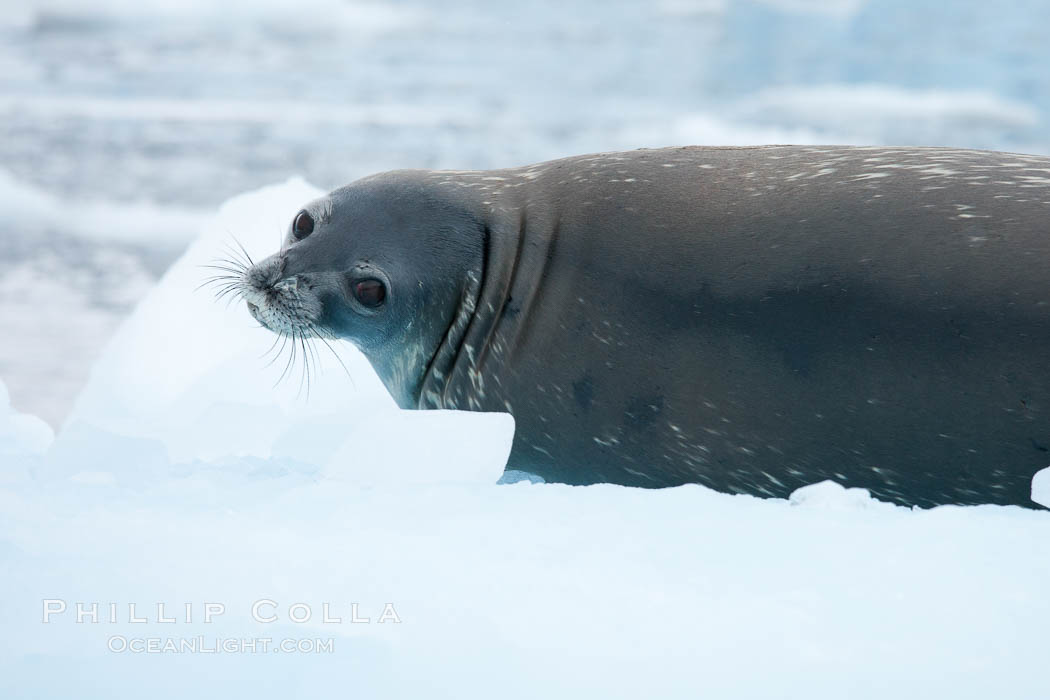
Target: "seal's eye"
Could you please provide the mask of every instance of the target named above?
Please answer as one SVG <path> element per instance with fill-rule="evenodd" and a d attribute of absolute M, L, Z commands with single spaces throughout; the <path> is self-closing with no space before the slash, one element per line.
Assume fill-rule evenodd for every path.
<path fill-rule="evenodd" d="M 357 282 L 354 286 L 354 293 L 357 299 L 362 305 L 372 308 L 380 306 L 385 300 L 386 292 L 384 284 L 379 279 L 368 279 Z"/>
<path fill-rule="evenodd" d="M 305 211 L 301 211 L 296 216 L 293 223 L 293 234 L 297 240 L 301 240 L 311 234 L 314 228 L 314 221 L 310 214 Z"/>

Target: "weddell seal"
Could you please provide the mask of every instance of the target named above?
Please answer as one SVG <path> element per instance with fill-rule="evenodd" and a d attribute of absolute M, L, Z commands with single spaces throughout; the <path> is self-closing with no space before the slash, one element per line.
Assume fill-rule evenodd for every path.
<path fill-rule="evenodd" d="M 689 147 L 589 155 L 494 171 L 395 171 L 364 178 L 305 205 L 291 222 L 280 252 L 246 269 L 239 287 L 254 317 L 279 335 L 347 339 L 363 351 L 400 407 L 511 412 L 517 426 L 508 466 L 572 485 L 605 482 L 653 488 L 695 482 L 721 491 L 783 497 L 801 486 L 828 478 L 901 504 L 1028 504 L 1032 475 L 1050 464 L 1050 157 L 951 149 L 765 146 L 741 148 Z"/>

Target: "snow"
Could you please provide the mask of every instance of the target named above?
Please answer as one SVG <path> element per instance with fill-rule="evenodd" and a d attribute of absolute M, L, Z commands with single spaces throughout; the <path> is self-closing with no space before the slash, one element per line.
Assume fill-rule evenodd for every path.
<path fill-rule="evenodd" d="M 1050 509 L 1050 466 L 1036 474 L 1033 478 L 1032 484 L 1031 499 L 1035 502 Z"/>
<path fill-rule="evenodd" d="M 875 500 L 866 489 L 858 488 L 847 488 L 831 480 L 827 480 L 797 489 L 789 497 L 789 503 L 796 506 L 821 509 L 851 509 L 889 507 L 889 504 Z"/>
<path fill-rule="evenodd" d="M 508 415 L 397 411 L 359 352 L 339 346 L 349 377 L 327 351 L 320 353 L 308 399 L 296 373 L 275 385 L 281 369 L 260 358 L 273 338 L 253 323 L 241 305 L 216 304 L 208 290 L 192 291 L 234 234 L 253 256 L 274 251 L 290 215 L 319 190 L 295 178 L 230 200 L 117 331 L 49 452 L 47 427 L 0 404 L 0 571 L 0 696 L 94 698 L 216 696 L 283 698 L 337 693 L 363 697 L 681 697 L 928 698 L 1042 697 L 1050 680 L 1045 663 L 1050 600 L 1050 512 L 996 506 L 908 509 L 876 501 L 867 492 L 824 481 L 798 490 L 787 501 L 720 494 L 696 485 L 659 490 L 535 483 L 519 472 L 499 484 L 514 426 Z M 139 653 L 116 651 L 122 640 L 205 639 L 334 639 L 331 653 Z M 99 603 L 100 622 L 76 621 L 76 604 Z M 45 600 L 62 600 L 68 609 L 43 623 Z M 1033 497 L 1045 499 L 1050 481 L 1046 470 L 1033 482 Z M 260 623 L 250 613 L 259 602 L 279 619 Z M 204 623 L 207 604 L 224 604 L 225 612 Z M 389 604 L 399 621 L 378 622 Z M 178 622 L 159 622 L 158 603 Z M 129 603 L 147 623 L 130 623 Z"/>
<path fill-rule="evenodd" d="M 54 436 L 52 429 L 42 420 L 34 416 L 14 411 L 10 405 L 8 393 L 5 385 L 0 381 L 0 457 L 13 455 L 40 454 L 46 451 L 51 444 Z"/>

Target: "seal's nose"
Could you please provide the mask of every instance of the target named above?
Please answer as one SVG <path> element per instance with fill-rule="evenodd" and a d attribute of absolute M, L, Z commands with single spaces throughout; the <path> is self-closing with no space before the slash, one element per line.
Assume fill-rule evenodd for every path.
<path fill-rule="evenodd" d="M 284 271 L 286 259 L 282 254 L 276 254 L 259 262 L 247 270 L 245 274 L 245 280 L 250 287 L 257 291 L 264 291 L 273 287 L 281 278 Z"/>

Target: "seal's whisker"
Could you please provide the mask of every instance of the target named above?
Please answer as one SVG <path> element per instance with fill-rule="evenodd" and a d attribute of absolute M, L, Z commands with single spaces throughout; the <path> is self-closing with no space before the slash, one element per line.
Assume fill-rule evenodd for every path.
<path fill-rule="evenodd" d="M 249 268 L 243 262 L 226 257 L 219 257 L 205 264 L 197 265 L 198 268 L 216 271 L 220 274 L 214 274 L 208 277 L 194 289 L 194 293 L 207 285 L 221 285 L 220 291 L 216 296 L 217 300 L 222 298 L 228 290 L 228 286 L 233 283 L 240 283 Z"/>
<path fill-rule="evenodd" d="M 287 342 L 289 336 L 282 334 L 276 339 L 281 342 L 281 344 L 275 355 L 264 365 L 264 369 L 268 368 L 274 364 L 283 355 Z M 274 346 L 276 345 L 277 341 L 275 341 Z M 270 353 L 269 349 L 266 354 Z M 271 346 L 272 351 L 273 346 Z"/>
<path fill-rule="evenodd" d="M 226 278 L 235 279 L 243 279 L 243 274 L 235 270 L 220 270 L 219 272 L 211 274 L 206 279 Z"/>
<path fill-rule="evenodd" d="M 242 290 L 232 289 L 226 290 L 216 297 L 216 301 L 226 301 L 228 309 L 229 308 L 229 304 L 238 299 L 243 297 Z"/>
<path fill-rule="evenodd" d="M 215 275 L 217 276 L 210 277 L 194 288 L 194 292 L 198 291 L 206 286 L 219 284 L 220 283 L 228 283 L 236 281 L 240 281 L 240 278 L 232 275 Z"/>
<path fill-rule="evenodd" d="M 209 277 L 205 279 L 204 284 L 213 283 L 217 281 L 224 280 L 239 281 L 243 279 L 241 276 L 233 274 L 216 274 Z"/>
<path fill-rule="evenodd" d="M 228 253 L 230 257 L 225 260 L 241 265 L 243 265 L 246 269 L 254 265 L 249 258 L 245 257 L 244 253 L 236 249 L 227 243 L 224 245 L 224 252 Z"/>
<path fill-rule="evenodd" d="M 280 376 L 274 386 L 275 387 L 283 381 L 285 377 L 294 365 L 296 354 L 296 346 L 293 338 L 290 344 L 290 352 L 288 360 Z"/>
<path fill-rule="evenodd" d="M 317 375 L 317 368 L 319 368 L 321 364 L 320 355 L 313 341 L 316 335 L 312 330 L 308 340 L 307 345 L 311 354 L 315 370 L 314 374 L 315 379 Z"/>
<path fill-rule="evenodd" d="M 247 269 L 251 266 L 240 252 L 227 244 L 225 247 L 226 256 L 221 258 L 216 259 L 222 261 Z"/>
<path fill-rule="evenodd" d="M 314 330 L 317 339 L 321 341 L 328 349 L 343 369 L 350 380 L 352 385 L 356 390 L 356 383 L 351 373 L 337 352 L 327 339 Z"/>
<path fill-rule="evenodd" d="M 267 357 L 274 349 L 281 340 L 282 339 L 280 335 L 276 335 L 273 341 L 266 351 L 260 355 L 259 355 L 258 359 L 263 359 Z M 271 365 L 273 360 L 271 360 L 266 366 L 268 367 L 270 363 Z"/>
<path fill-rule="evenodd" d="M 306 393 L 306 398 L 309 399 L 310 383 L 310 371 L 309 356 L 304 335 L 301 331 L 299 334 L 299 343 L 302 349 L 303 361 L 303 368 L 301 377 L 299 391 L 297 396 L 302 395 L 303 383 L 305 379 Z"/>
<path fill-rule="evenodd" d="M 317 349 L 317 345 L 313 341 L 319 341 L 328 346 L 329 350 L 333 353 L 337 360 L 342 364 L 342 361 L 332 348 L 327 339 L 326 334 L 333 338 L 328 332 L 316 325 L 316 323 L 309 321 L 305 321 L 305 328 L 309 333 L 310 347 L 314 354 L 315 364 L 320 364 L 322 352 Z"/>
<path fill-rule="evenodd" d="M 234 274 L 243 275 L 245 268 L 241 267 L 231 267 L 227 265 L 213 264 L 205 264 L 198 266 L 203 268 L 217 270 Z M 219 262 L 225 262 L 229 263 L 231 261 L 216 261 Z"/>
<path fill-rule="evenodd" d="M 232 300 L 242 297 L 245 290 L 243 285 L 235 283 L 229 283 L 219 290 L 217 292 L 215 296 L 217 302 L 227 297 L 228 297 Z"/>
<path fill-rule="evenodd" d="M 254 262 L 244 246 L 228 227 L 224 227 L 224 230 L 231 240 L 237 245 L 236 249 L 227 241 L 223 241 L 226 247 L 233 256 L 239 259 L 243 258 L 247 263 L 246 267 L 254 266 Z"/>
<path fill-rule="evenodd" d="M 246 287 L 248 286 L 246 281 L 243 277 L 235 275 L 217 275 L 211 278 L 212 283 L 217 285 L 221 284 L 225 285 L 230 284 L 234 284 Z"/>
<path fill-rule="evenodd" d="M 307 342 L 304 331 L 302 335 L 304 348 L 307 350 L 308 357 L 313 364 L 313 374 L 316 374 L 316 368 L 317 364 L 316 359 L 316 352 L 312 343 Z M 307 398 L 309 398 L 310 386 L 312 378 L 309 363 L 307 365 L 308 370 L 307 383 Z"/>
<path fill-rule="evenodd" d="M 234 255 L 231 257 L 224 257 L 216 258 L 211 262 L 220 262 L 238 270 L 245 274 L 251 266 L 244 261 Z"/>
<path fill-rule="evenodd" d="M 312 358 L 316 366 L 319 362 L 318 355 L 315 347 L 313 341 L 317 335 L 313 323 L 305 322 L 302 333 L 303 337 L 306 341 Z"/>
<path fill-rule="evenodd" d="M 237 269 L 242 275 L 247 273 L 251 266 L 247 265 L 245 261 L 232 256 L 235 254 L 231 251 L 230 252 L 231 257 L 217 258 L 210 261 L 214 264 L 223 264 Z"/>
<path fill-rule="evenodd" d="M 216 300 L 220 300 L 230 293 L 243 291 L 243 285 L 235 282 L 227 282 L 215 292 Z"/>
<path fill-rule="evenodd" d="M 229 284 L 243 284 L 243 280 L 241 277 L 233 275 L 216 275 L 206 279 L 198 288 L 206 285 Z"/>
<path fill-rule="evenodd" d="M 236 236 L 231 233 L 231 237 L 237 245 L 244 257 L 247 261 L 249 267 L 254 266 L 254 262 L 252 258 L 246 249 Z"/>
<path fill-rule="evenodd" d="M 244 280 L 235 277 L 233 278 L 215 278 L 209 283 L 211 284 L 219 289 L 232 286 L 247 289 L 248 287 Z"/>
<path fill-rule="evenodd" d="M 232 304 L 240 299 L 243 299 L 243 290 L 234 290 L 228 293 L 229 295 L 226 300 L 225 308 L 228 309 Z"/>
<path fill-rule="evenodd" d="M 307 398 L 310 399 L 310 356 L 307 352 L 307 341 L 302 339 L 302 334 L 300 331 L 299 336 L 299 346 L 302 350 L 302 372 L 299 376 L 299 389 L 296 397 L 302 397 L 302 383 L 306 380 L 307 390 Z"/>
<path fill-rule="evenodd" d="M 225 282 L 223 285 L 214 291 L 216 300 L 222 300 L 227 294 L 234 293 L 241 294 L 244 290 L 243 286 L 234 282 Z"/>
<path fill-rule="evenodd" d="M 230 266 L 240 271 L 246 271 L 250 266 L 240 259 L 235 251 L 228 248 L 227 251 L 230 255 L 214 258 L 208 263 L 200 265 L 202 267 L 206 267 L 210 264 L 221 264 Z"/>

